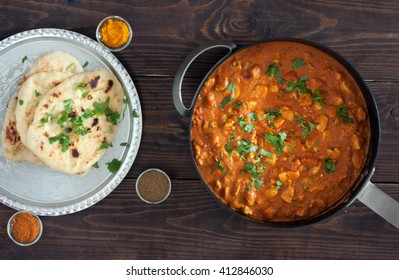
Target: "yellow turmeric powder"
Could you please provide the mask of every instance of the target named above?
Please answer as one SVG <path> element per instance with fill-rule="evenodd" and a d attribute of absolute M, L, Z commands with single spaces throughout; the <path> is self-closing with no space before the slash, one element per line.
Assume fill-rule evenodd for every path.
<path fill-rule="evenodd" d="M 126 23 L 120 20 L 116 19 L 108 19 L 103 25 L 101 28 L 100 32 L 101 36 L 101 40 L 104 44 L 108 46 L 108 47 L 117 48 L 123 45 L 129 40 L 130 32 L 128 27 Z"/>

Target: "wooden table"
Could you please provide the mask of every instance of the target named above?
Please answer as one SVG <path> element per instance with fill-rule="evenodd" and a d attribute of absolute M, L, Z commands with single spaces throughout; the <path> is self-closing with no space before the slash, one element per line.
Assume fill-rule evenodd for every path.
<path fill-rule="evenodd" d="M 134 29 L 134 38 L 128 49 L 115 54 L 129 72 L 137 88 L 143 111 L 143 134 L 139 152 L 132 168 L 122 183 L 107 197 L 88 209 L 71 215 L 43 218 L 44 232 L 40 241 L 32 247 L 24 248 L 14 245 L 5 232 L 6 222 L 15 211 L 0 204 L 0 259 L 399 259 L 399 231 L 358 201 L 327 220 L 308 226 L 287 229 L 275 228 L 249 222 L 224 209 L 210 196 L 198 177 L 191 158 L 188 137 L 189 119 L 178 114 L 172 102 L 172 83 L 178 67 L 191 50 L 202 44 L 218 40 L 233 41 L 239 46 L 274 37 L 296 37 L 314 41 L 332 48 L 350 61 L 365 79 L 374 94 L 380 113 L 382 130 L 380 150 L 372 182 L 399 201 L 399 50 L 399 2 L 395 0 L 375 1 L 285 1 L 171 1 L 43 1 L 1 0 L 0 5 L 0 40 L 27 29 L 51 27 L 67 29 L 81 33 L 94 39 L 96 26 L 103 17 L 115 14 L 128 19 Z M 161 168 L 170 175 L 174 187 L 170 196 L 163 204 L 153 206 L 143 203 L 134 191 L 135 180 L 141 172 L 150 167 Z M 185 99 L 190 100 L 202 78 L 221 56 L 221 52 L 211 52 L 198 60 L 189 72 L 184 85 Z"/>

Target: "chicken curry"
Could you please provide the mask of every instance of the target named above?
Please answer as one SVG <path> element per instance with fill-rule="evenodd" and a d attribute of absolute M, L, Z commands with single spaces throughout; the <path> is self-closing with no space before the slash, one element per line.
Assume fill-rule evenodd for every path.
<path fill-rule="evenodd" d="M 343 66 L 325 52 L 303 43 L 284 41 L 275 41 L 257 44 L 239 51 L 220 64 L 203 85 L 195 104 L 192 116 L 191 141 L 194 155 L 200 175 L 211 190 L 220 200 L 233 209 L 257 220 L 281 222 L 304 219 L 318 214 L 343 197 L 358 176 L 366 160 L 370 133 L 370 128 L 366 106 L 361 92 L 352 77 Z"/>

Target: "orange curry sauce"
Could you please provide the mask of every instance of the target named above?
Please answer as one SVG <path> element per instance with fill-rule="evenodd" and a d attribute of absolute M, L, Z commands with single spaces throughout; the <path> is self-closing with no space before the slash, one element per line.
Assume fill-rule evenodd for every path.
<path fill-rule="evenodd" d="M 195 159 L 202 177 L 211 190 L 228 206 L 257 220 L 270 221 L 292 221 L 306 218 L 317 214 L 341 198 L 349 189 L 359 174 L 367 154 L 370 131 L 366 107 L 361 92 L 350 75 L 343 66 L 325 53 L 313 47 L 300 43 L 284 41 L 263 43 L 241 50 L 222 63 L 207 80 L 199 95 L 193 112 L 191 136 Z"/>

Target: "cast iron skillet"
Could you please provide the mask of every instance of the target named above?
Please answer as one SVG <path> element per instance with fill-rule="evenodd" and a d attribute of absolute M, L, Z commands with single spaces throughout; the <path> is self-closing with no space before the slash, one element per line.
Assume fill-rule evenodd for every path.
<path fill-rule="evenodd" d="M 370 121 L 370 142 L 366 161 L 358 177 L 346 193 L 335 203 L 320 213 L 305 219 L 285 222 L 273 222 L 256 220 L 234 210 L 223 203 L 220 200 L 212 191 L 202 178 L 195 160 L 192 148 L 190 149 L 192 158 L 198 174 L 201 178 L 207 189 L 217 201 L 232 211 L 247 219 L 267 224 L 278 226 L 295 226 L 304 225 L 319 221 L 331 216 L 343 208 L 349 206 L 353 201 L 357 199 L 363 203 L 397 228 L 399 228 L 399 203 L 375 186 L 370 180 L 375 168 L 375 163 L 378 151 L 380 138 L 380 123 L 378 111 L 373 95 L 360 75 L 348 61 L 332 50 L 322 45 L 312 42 L 298 39 L 288 38 L 273 39 L 255 43 L 239 50 L 235 51 L 236 47 L 234 43 L 222 41 L 201 46 L 191 52 L 183 62 L 179 68 L 174 80 L 173 91 L 173 98 L 174 104 L 178 112 L 183 116 L 190 116 L 190 148 L 192 143 L 191 134 L 192 125 L 191 120 L 193 108 L 204 84 L 212 73 L 216 70 L 219 65 L 239 51 L 256 44 L 274 41 L 286 41 L 302 43 L 316 48 L 324 52 L 343 65 L 352 76 L 359 87 L 365 100 Z M 227 48 L 230 52 L 218 62 L 207 74 L 198 88 L 189 108 L 185 107 L 183 103 L 181 89 L 184 76 L 187 70 L 192 63 L 198 56 L 207 51 L 216 48 Z"/>

